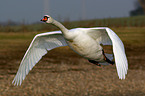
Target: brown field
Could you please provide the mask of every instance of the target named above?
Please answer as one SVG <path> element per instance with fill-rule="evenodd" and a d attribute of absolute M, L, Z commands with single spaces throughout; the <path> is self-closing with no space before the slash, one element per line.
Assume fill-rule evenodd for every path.
<path fill-rule="evenodd" d="M 117 74 L 115 65 L 105 66 L 100 67 L 89 63 L 86 59 L 84 59 L 72 51 L 67 47 L 57 48 L 48 52 L 48 54 L 44 56 L 41 60 L 29 73 L 26 77 L 21 86 L 15 86 L 11 83 L 18 69 L 21 60 L 31 41 L 37 32 L 25 32 L 27 33 L 22 32 L 16 33 L 10 32 L 8 33 L 0 32 L 0 96 L 58 96 L 145 96 L 145 31 L 145 27 L 123 27 L 121 28 L 112 28 L 120 37 L 124 43 L 129 64 L 129 68 L 128 73 L 125 80 L 119 80 Z"/>

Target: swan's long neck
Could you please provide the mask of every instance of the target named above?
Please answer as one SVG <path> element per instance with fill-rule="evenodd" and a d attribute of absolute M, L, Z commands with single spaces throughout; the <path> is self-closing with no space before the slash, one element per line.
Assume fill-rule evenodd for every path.
<path fill-rule="evenodd" d="M 59 28 L 65 37 L 66 36 L 67 36 L 69 32 L 67 28 L 65 28 L 62 24 L 55 20 L 53 20 L 52 24 Z"/>

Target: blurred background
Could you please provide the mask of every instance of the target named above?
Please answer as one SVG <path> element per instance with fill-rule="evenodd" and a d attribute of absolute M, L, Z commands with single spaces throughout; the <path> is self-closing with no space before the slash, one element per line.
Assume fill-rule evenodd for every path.
<path fill-rule="evenodd" d="M 91 1 L 85 0 L 72 0 L 74 1 L 66 0 L 57 1 L 55 0 L 36 0 L 35 2 L 32 0 L 31 1 L 29 0 L 24 1 L 14 0 L 13 1 L 5 0 L 6 1 L 1 1 L 0 8 L 1 15 L 0 17 L 0 21 L 3 22 L 10 20 L 20 23 L 24 21 L 22 20 L 25 20 L 25 23 L 32 23 L 39 22 L 39 20 L 44 14 L 48 14 L 57 19 L 61 19 L 62 21 L 68 18 L 72 21 L 73 20 L 79 20 L 104 18 L 113 17 L 126 17 L 130 16 L 130 11 L 134 9 L 135 9 L 136 5 L 135 4 L 135 0 L 118 0 L 120 1 L 112 0 L 107 1 L 105 0 L 89 0 Z"/>
<path fill-rule="evenodd" d="M 39 96 L 63 96 L 67 95 L 72 96 L 105 96 L 103 95 L 112 96 L 144 96 L 145 92 L 145 38 L 145 0 L 34 0 L 2 0 L 0 3 L 0 96 L 17 96 L 22 95 Z M 17 71 L 22 58 L 30 43 L 35 35 L 40 33 L 52 31 L 59 29 L 54 26 L 50 25 L 40 22 L 40 20 L 45 14 L 49 15 L 60 22 L 69 29 L 81 27 L 108 27 L 115 31 L 124 43 L 129 64 L 129 68 L 128 73 L 125 80 L 119 80 L 117 74 L 115 65 L 111 66 L 103 66 L 99 67 L 91 64 L 85 59 L 84 59 L 75 53 L 67 47 L 57 48 L 48 52 L 41 60 L 26 77 L 24 81 L 21 86 L 13 86 L 11 83 Z"/>

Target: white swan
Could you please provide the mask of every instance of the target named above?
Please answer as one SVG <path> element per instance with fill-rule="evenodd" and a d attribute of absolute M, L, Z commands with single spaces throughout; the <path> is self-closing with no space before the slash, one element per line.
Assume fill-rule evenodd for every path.
<path fill-rule="evenodd" d="M 105 65 L 112 64 L 115 62 L 111 61 L 112 55 L 106 54 L 105 55 L 103 49 L 100 44 L 107 45 L 113 45 L 113 51 L 115 59 L 116 66 L 117 68 L 117 72 L 120 79 L 125 79 L 125 75 L 127 74 L 128 67 L 128 63 L 125 52 L 123 43 L 122 42 L 118 36 L 110 29 L 106 27 L 86 28 L 78 28 L 69 30 L 65 28 L 62 24 L 58 22 L 51 17 L 47 15 L 45 15 L 43 19 L 41 21 L 48 23 L 50 23 L 58 27 L 61 31 L 56 31 L 39 34 L 35 36 L 31 43 L 22 60 L 20 66 L 16 75 L 12 83 L 14 83 L 14 85 L 21 85 L 22 81 L 26 78 L 25 77 L 28 73 L 42 57 L 44 55 L 50 50 L 57 47 L 64 46 L 68 46 L 74 51 L 83 57 L 89 60 L 89 62 L 93 63 L 97 65 L 101 65 L 99 64 Z"/>

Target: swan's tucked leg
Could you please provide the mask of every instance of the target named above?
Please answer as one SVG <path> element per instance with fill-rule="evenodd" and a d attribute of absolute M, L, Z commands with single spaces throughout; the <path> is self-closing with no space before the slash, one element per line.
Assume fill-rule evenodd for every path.
<path fill-rule="evenodd" d="M 103 56 L 104 56 L 104 60 L 110 64 L 113 65 L 115 62 L 108 59 L 105 55 L 104 50 L 102 50 Z"/>
<path fill-rule="evenodd" d="M 99 62 L 92 60 L 90 60 L 88 59 L 89 62 L 94 64 L 98 66 L 102 66 L 99 64 L 97 63 Z"/>

